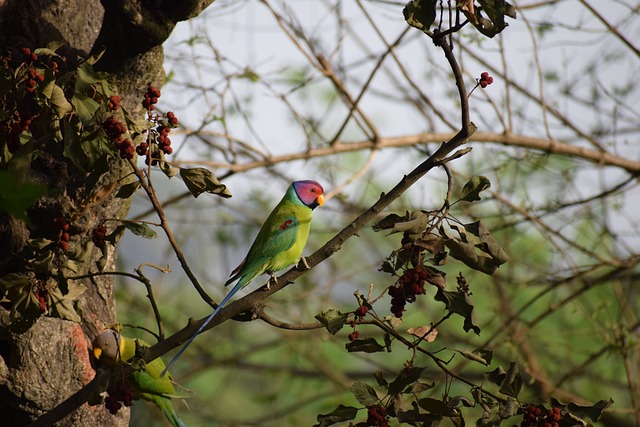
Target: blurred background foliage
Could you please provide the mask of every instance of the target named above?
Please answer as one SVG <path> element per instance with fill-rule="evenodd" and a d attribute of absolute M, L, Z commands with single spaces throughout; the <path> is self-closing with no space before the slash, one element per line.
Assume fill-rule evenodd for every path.
<path fill-rule="evenodd" d="M 447 369 L 477 385 L 487 385 L 483 373 L 517 360 L 526 373 L 521 402 L 548 402 L 549 397 L 586 405 L 611 398 L 614 402 L 601 422 L 607 425 L 639 425 L 638 267 L 640 246 L 638 216 L 639 89 L 638 6 L 620 0 L 592 5 L 584 1 L 515 2 L 518 15 L 500 35 L 487 39 L 468 25 L 450 39 L 469 91 L 484 70 L 495 78 L 493 85 L 476 89 L 470 98 L 470 118 L 479 128 L 468 144 L 474 151 L 448 164 L 453 175 L 452 202 L 472 175 L 486 175 L 492 184 L 478 202 L 453 204 L 450 214 L 465 224 L 481 219 L 511 258 L 492 277 L 473 270 L 453 258 L 439 268 L 446 273 L 448 289 L 455 290 L 455 278 L 461 272 L 469 283 L 480 335 L 464 332 L 462 317 L 452 317 L 439 326 L 436 341 L 420 344 L 449 362 Z M 230 200 L 205 195 L 193 200 L 179 180 L 152 176 L 171 226 L 193 270 L 210 293 L 220 300 L 226 291 L 221 285 L 244 255 L 266 215 L 278 201 L 289 182 L 304 178 L 319 180 L 332 197 L 315 214 L 306 254 L 311 254 L 377 200 L 459 128 L 460 107 L 453 78 L 441 51 L 421 32 L 407 26 L 402 15 L 403 3 L 388 1 L 269 1 L 235 2 L 219 0 L 201 16 L 181 25 L 165 45 L 167 78 L 158 107 L 180 117 L 181 130 L 174 130 L 174 164 L 210 167 L 234 195 Z M 197 395 L 176 408 L 187 425 L 258 425 L 299 426 L 315 424 L 317 414 L 328 413 L 339 404 L 361 407 L 349 389 L 358 380 L 377 387 L 373 374 L 378 369 L 393 379 L 414 353 L 397 341 L 390 352 L 347 353 L 349 326 L 332 336 L 323 328 L 299 331 L 279 329 L 262 322 L 228 322 L 203 334 L 173 368 L 174 378 Z M 374 233 L 369 225 L 333 256 L 266 301 L 266 313 L 293 325 L 315 323 L 314 315 L 332 308 L 348 313 L 359 307 L 354 292 L 384 296 L 372 306 L 379 317 L 390 316 L 390 298 L 384 291 L 397 279 L 378 270 L 386 257 L 400 246 L 401 234 Z M 172 267 L 168 275 L 148 269 L 168 333 L 182 328 L 190 317 L 201 318 L 210 312 L 183 274 L 167 242 L 125 236 L 119 246 L 119 268 L 127 272 L 145 262 Z M 440 168 L 425 176 L 384 213 L 440 209 L 447 192 L 447 176 Z M 123 278 L 117 282 L 118 313 L 122 323 L 153 328 L 156 323 L 143 286 Z M 444 373 L 428 358 L 418 353 L 413 365 L 426 367 L 422 381 L 436 386 L 420 396 L 471 396 L 470 386 Z M 439 321 L 445 313 L 443 304 L 434 300 L 435 286 L 407 307 L 399 332 Z M 455 350 L 493 349 L 495 358 L 489 367 L 468 361 Z M 145 426 L 160 415 L 148 405 L 136 403 L 131 425 Z M 129 217 L 154 221 L 148 200 L 138 193 Z M 357 325 L 361 335 L 383 341 L 383 332 L 373 325 Z M 467 423 L 480 417 L 483 410 L 477 406 L 464 412 Z M 251 292 L 266 282 L 266 276 L 246 289 Z M 355 420 L 365 421 L 365 410 Z"/>

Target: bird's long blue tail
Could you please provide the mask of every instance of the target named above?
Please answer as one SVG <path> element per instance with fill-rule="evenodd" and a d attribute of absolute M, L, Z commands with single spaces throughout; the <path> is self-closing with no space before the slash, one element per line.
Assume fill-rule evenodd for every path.
<path fill-rule="evenodd" d="M 205 321 L 199 328 L 193 336 L 186 342 L 175 356 L 171 360 L 166 366 L 162 372 L 160 376 L 163 377 L 167 373 L 169 369 L 175 362 L 185 351 L 188 347 L 194 340 L 210 322 L 232 297 L 244 286 L 241 279 L 231 290 L 224 298 L 218 306 L 214 311 Z"/>

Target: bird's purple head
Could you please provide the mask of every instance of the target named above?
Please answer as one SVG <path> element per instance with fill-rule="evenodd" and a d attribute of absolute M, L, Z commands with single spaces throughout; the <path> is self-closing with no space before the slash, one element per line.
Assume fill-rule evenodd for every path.
<path fill-rule="evenodd" d="M 313 209 L 324 204 L 324 191 L 322 186 L 318 182 L 310 180 L 304 180 L 300 181 L 297 181 L 292 184 L 296 194 L 302 203 L 308 207 Z"/>

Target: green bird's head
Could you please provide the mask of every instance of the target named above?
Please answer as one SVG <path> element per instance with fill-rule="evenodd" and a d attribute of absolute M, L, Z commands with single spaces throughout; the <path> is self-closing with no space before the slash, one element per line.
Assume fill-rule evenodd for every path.
<path fill-rule="evenodd" d="M 296 195 L 300 202 L 311 209 L 313 209 L 324 204 L 324 191 L 322 186 L 318 182 L 310 180 L 302 180 L 291 183 Z"/>

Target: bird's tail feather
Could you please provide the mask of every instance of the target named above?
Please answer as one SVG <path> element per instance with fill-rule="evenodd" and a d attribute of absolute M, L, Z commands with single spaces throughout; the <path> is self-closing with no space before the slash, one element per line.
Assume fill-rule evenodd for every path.
<path fill-rule="evenodd" d="M 195 339 L 210 322 L 225 305 L 228 301 L 232 297 L 242 288 L 245 283 L 241 278 L 238 282 L 224 298 L 218 306 L 214 311 L 205 321 L 199 328 L 196 332 L 183 346 L 179 351 L 171 360 L 166 366 L 162 372 L 160 376 L 163 377 L 169 369 Z"/>

